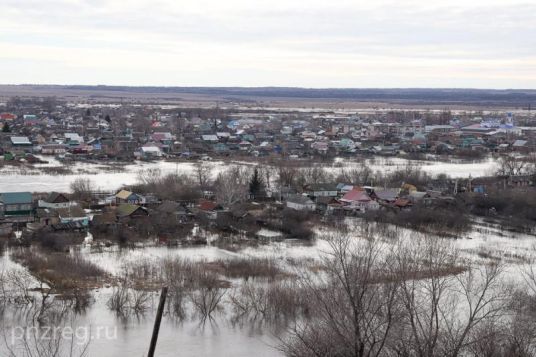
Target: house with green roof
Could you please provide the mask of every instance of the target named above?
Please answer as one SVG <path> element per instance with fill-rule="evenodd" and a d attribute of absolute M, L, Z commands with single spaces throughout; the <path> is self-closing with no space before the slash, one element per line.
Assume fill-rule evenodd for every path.
<path fill-rule="evenodd" d="M 32 194 L 29 192 L 5 192 L 0 194 L 0 218 L 15 217 L 24 217 L 33 216 L 33 209 L 34 211 Z"/>
<path fill-rule="evenodd" d="M 146 208 L 135 204 L 125 203 L 126 204 L 121 204 L 117 207 L 116 214 L 117 218 L 120 219 L 124 219 L 148 216 L 148 212 Z"/>
<path fill-rule="evenodd" d="M 220 153 L 227 152 L 229 151 L 229 147 L 226 144 L 222 143 L 218 143 L 214 145 L 214 151 Z"/>

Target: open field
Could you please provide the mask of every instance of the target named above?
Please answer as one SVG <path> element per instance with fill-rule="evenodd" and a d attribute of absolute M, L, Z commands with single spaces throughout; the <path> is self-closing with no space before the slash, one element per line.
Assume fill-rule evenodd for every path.
<path fill-rule="evenodd" d="M 476 110 L 489 108 L 502 109 L 523 109 L 536 101 L 536 90 L 498 90 L 456 89 L 327 89 L 281 88 L 189 87 L 137 87 L 115 86 L 74 86 L 52 85 L 0 85 L 0 101 L 13 96 L 30 97 L 39 97 L 54 96 L 76 102 L 114 103 L 175 104 L 196 107 L 209 107 L 217 105 L 228 107 L 237 106 L 275 108 L 313 108 L 336 109 L 366 109 L 370 108 L 387 109 L 391 108 L 406 109 L 424 108 L 429 109 L 453 109 Z"/>

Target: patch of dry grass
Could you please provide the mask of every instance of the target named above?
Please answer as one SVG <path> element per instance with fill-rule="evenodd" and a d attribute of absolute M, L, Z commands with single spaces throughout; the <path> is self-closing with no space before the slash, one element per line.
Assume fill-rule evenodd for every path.
<path fill-rule="evenodd" d="M 24 266 L 38 279 L 57 289 L 68 289 L 86 287 L 99 287 L 108 277 L 106 272 L 96 265 L 79 255 L 74 255 L 59 253 L 43 254 L 27 249 L 22 249 L 12 253 L 11 256 L 14 260 Z"/>
<path fill-rule="evenodd" d="M 266 278 L 270 279 L 283 278 L 289 276 L 289 274 L 282 270 L 274 259 L 264 258 L 240 258 L 225 260 L 222 259 L 206 264 L 208 268 L 225 276 L 231 278 L 242 278 L 246 279 L 253 278 Z"/>

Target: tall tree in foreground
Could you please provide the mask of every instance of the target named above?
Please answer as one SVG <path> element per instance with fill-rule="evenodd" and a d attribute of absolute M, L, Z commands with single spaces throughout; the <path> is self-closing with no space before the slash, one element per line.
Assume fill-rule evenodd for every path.
<path fill-rule="evenodd" d="M 394 242 L 389 242 L 368 228 L 361 236 L 340 233 L 330 239 L 331 254 L 322 264 L 321 274 L 308 273 L 300 277 L 310 305 L 311 316 L 304 318 L 291 329 L 290 338 L 283 342 L 282 349 L 287 356 L 297 357 L 314 356 L 416 356 L 423 357 L 446 356 L 496 356 L 473 353 L 480 347 L 491 343 L 495 335 L 482 333 L 491 325 L 504 326 L 510 294 L 501 278 L 502 266 L 496 262 L 486 263 L 473 266 L 460 258 L 457 250 L 450 242 L 437 237 L 425 236 L 397 237 Z"/>
<path fill-rule="evenodd" d="M 325 274 L 304 276 L 301 280 L 311 305 L 311 311 L 314 311 L 313 317 L 295 325 L 291 332 L 291 339 L 284 342 L 282 349 L 289 356 L 297 357 L 314 356 L 382 356 L 388 342 L 392 339 L 391 335 L 396 321 L 400 319 L 397 308 L 397 293 L 398 285 L 384 273 L 388 272 L 389 256 L 385 243 L 372 239 L 357 239 L 349 235 L 336 235 L 328 239 L 332 253 L 322 263 Z"/>

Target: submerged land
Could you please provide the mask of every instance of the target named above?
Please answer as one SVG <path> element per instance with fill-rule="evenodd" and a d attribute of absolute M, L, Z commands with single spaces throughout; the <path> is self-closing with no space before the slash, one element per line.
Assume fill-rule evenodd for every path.
<path fill-rule="evenodd" d="M 361 356 L 370 355 L 533 356 L 536 346 L 534 330 L 536 203 L 536 118 L 530 104 L 536 102 L 536 91 L 528 90 L 226 88 L 186 88 L 0 85 L 0 232 L 1 250 L 0 299 L 3 315 L 0 355 L 132 355 L 146 353 L 161 287 L 170 288 L 156 355 L 199 355 L 268 356 Z M 91 325 L 105 327 L 110 334 L 89 333 L 80 338 L 43 338 L 44 328 L 83 328 Z M 11 338 L 15 328 L 26 332 Z"/>

